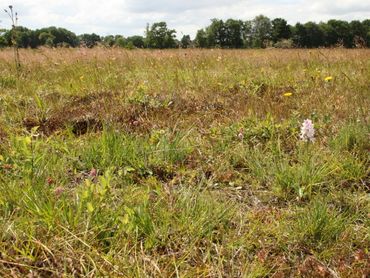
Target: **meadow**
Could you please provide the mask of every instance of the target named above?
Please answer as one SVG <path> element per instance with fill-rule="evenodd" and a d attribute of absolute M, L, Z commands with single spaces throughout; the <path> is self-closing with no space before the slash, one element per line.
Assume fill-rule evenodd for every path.
<path fill-rule="evenodd" d="M 367 277 L 370 273 L 370 201 L 369 113 L 370 101 L 370 49 L 262 50 L 132 50 L 96 48 L 92 49 L 50 49 L 20 50 L 21 70 L 16 72 L 12 49 L 0 50 L 0 277 L 327 277 Z M 315 130 L 315 142 L 305 142 L 300 139 L 300 128 L 305 119 L 312 120 Z"/>

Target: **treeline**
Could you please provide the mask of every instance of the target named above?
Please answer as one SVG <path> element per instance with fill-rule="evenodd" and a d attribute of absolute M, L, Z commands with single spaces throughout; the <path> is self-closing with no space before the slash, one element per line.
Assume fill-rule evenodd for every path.
<path fill-rule="evenodd" d="M 141 48 L 151 48 L 160 49 L 181 47 L 182 48 L 194 47 L 203 48 L 264 48 L 268 47 L 289 48 L 302 48 L 333 47 L 342 46 L 347 48 L 362 47 L 370 47 L 370 19 L 362 21 L 355 20 L 350 22 L 339 20 L 331 20 L 319 23 L 309 22 L 304 24 L 298 23 L 293 26 L 288 24 L 286 20 L 281 18 L 270 19 L 262 14 L 251 20 L 246 21 L 231 19 L 225 21 L 218 19 L 212 19 L 209 26 L 197 31 L 196 37 L 192 40 L 189 35 L 184 35 L 179 41 L 176 37 L 176 30 L 168 28 L 165 22 L 154 23 L 146 28 L 145 36 L 135 36 L 125 37 L 121 35 L 100 36 L 96 34 L 86 34 L 78 35 L 64 28 L 51 27 L 34 30 L 19 26 L 11 30 L 0 30 L 0 47 L 11 46 L 15 41 L 18 47 L 25 48 L 36 48 L 41 46 L 56 47 L 76 47 L 81 46 L 90 48 L 99 45 L 110 47 Z"/>
<path fill-rule="evenodd" d="M 198 31 L 195 40 L 195 45 L 199 47 L 214 48 L 212 47 L 229 48 L 253 48 L 278 47 L 285 48 L 294 47 L 307 48 L 328 47 L 343 46 L 347 48 L 360 47 L 370 47 L 370 19 L 361 22 L 357 20 L 349 22 L 340 20 L 330 20 L 327 22 L 314 23 L 316 22 L 308 22 L 304 24 L 298 23 L 293 26 L 289 25 L 285 19 L 277 18 L 270 20 L 267 16 L 260 15 L 251 20 L 245 21 L 230 19 L 225 21 L 217 19 L 213 19 L 208 27 Z"/>

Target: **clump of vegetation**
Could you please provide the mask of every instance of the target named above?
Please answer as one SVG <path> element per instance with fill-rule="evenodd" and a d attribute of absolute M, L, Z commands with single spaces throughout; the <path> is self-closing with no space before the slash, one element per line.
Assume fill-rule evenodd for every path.
<path fill-rule="evenodd" d="M 21 75 L 16 79 L 11 48 L 0 51 L 0 271 L 0 276 L 56 276 L 180 277 L 363 277 L 368 276 L 369 244 L 369 116 L 367 112 L 370 103 L 368 83 L 370 64 L 367 49 L 303 50 L 177 50 L 157 51 L 91 48 L 76 49 L 21 50 L 22 62 Z M 92 37 L 84 35 L 85 45 L 97 43 Z M 152 32 L 163 31 L 164 25 L 156 25 Z M 45 33 L 44 39 L 56 40 Z"/>

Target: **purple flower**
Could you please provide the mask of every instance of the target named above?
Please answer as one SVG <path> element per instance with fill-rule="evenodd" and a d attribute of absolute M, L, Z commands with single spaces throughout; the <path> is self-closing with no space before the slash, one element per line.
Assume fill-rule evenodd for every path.
<path fill-rule="evenodd" d="M 301 130 L 300 139 L 306 142 L 312 142 L 316 139 L 314 137 L 315 131 L 314 126 L 311 120 L 309 119 L 305 119 L 301 127 Z"/>

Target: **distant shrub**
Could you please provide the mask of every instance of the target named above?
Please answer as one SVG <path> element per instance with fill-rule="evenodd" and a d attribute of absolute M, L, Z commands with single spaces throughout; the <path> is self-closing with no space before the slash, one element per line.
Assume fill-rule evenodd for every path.
<path fill-rule="evenodd" d="M 129 50 L 135 49 L 135 47 L 132 41 L 129 41 L 125 47 L 127 49 L 131 49 Z"/>
<path fill-rule="evenodd" d="M 290 39 L 284 39 L 282 40 L 281 40 L 275 43 L 274 46 L 275 48 L 279 48 L 286 49 L 294 48 L 294 44 L 292 40 Z"/>

